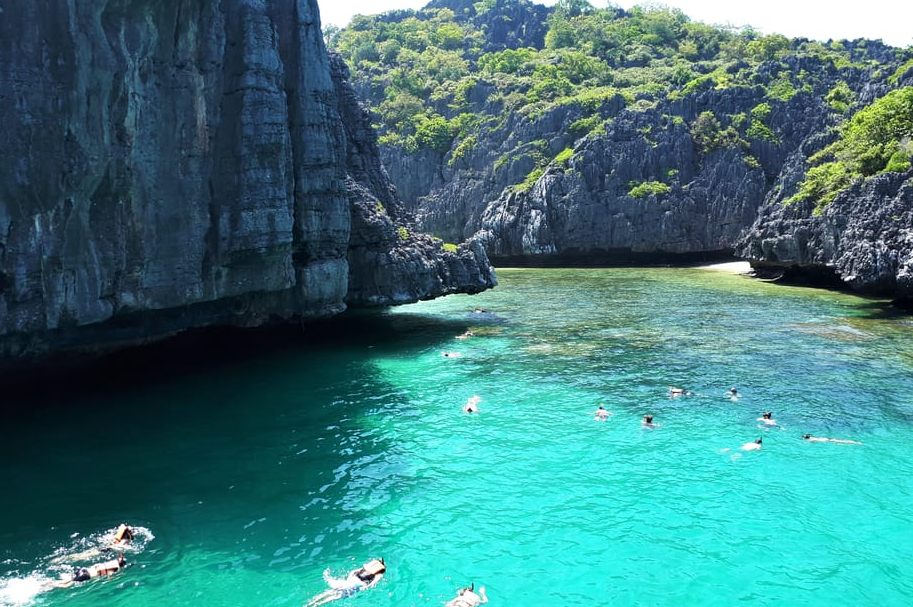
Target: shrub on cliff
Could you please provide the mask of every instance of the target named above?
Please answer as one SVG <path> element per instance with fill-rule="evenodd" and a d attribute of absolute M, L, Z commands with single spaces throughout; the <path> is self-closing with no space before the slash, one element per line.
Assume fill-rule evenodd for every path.
<path fill-rule="evenodd" d="M 651 195 L 660 196 L 671 191 L 671 187 L 664 183 L 657 181 L 650 181 L 634 185 L 629 191 L 629 195 L 634 198 L 643 198 Z"/>
<path fill-rule="evenodd" d="M 708 110 L 701 113 L 695 120 L 690 131 L 692 139 L 702 154 L 708 154 L 714 150 L 732 147 L 746 147 L 746 143 L 732 125 L 724 128 L 713 112 Z"/>
<path fill-rule="evenodd" d="M 796 112 L 797 98 L 806 106 L 815 101 L 828 104 L 838 116 L 851 111 L 867 80 L 898 84 L 909 73 L 913 52 L 860 41 L 834 41 L 827 44 L 775 35 L 764 36 L 749 28 L 720 27 L 693 22 L 679 10 L 653 4 L 624 9 L 611 5 L 598 9 L 586 0 L 562 0 L 548 9 L 527 0 L 437 0 L 424 9 L 397 11 L 374 17 L 357 16 L 345 30 L 327 33 L 328 44 L 342 55 L 351 69 L 352 81 L 374 113 L 382 147 L 388 152 L 416 153 L 431 149 L 458 171 L 473 168 L 472 155 L 495 157 L 493 172 L 505 166 L 505 154 L 541 137 L 558 149 L 590 134 L 605 135 L 607 122 L 616 119 L 622 107 L 645 114 L 662 103 L 675 120 L 689 122 L 696 151 L 702 155 L 737 146 L 746 152 L 743 159 L 753 167 L 758 163 L 746 153 L 753 148 L 773 159 L 790 132 L 783 129 L 783 117 Z M 828 193 L 853 181 L 849 165 L 819 167 L 815 162 L 803 198 Z M 902 154 L 888 163 L 899 147 L 877 150 L 877 171 L 905 166 Z M 703 105 L 725 97 L 731 101 L 724 109 Z"/>
<path fill-rule="evenodd" d="M 856 180 L 865 178 L 880 172 L 908 170 L 913 155 L 913 87 L 906 87 L 891 92 L 856 113 L 840 127 L 838 139 L 809 158 L 810 167 L 796 194 L 785 201 L 789 203 L 805 200 L 815 200 L 819 211 L 835 199 L 837 195 Z"/>

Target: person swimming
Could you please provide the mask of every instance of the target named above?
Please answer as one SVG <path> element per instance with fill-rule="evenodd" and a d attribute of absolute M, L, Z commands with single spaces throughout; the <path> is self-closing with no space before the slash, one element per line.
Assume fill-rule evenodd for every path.
<path fill-rule="evenodd" d="M 474 395 L 468 399 L 466 403 L 462 406 L 462 411 L 466 413 L 479 413 L 478 403 L 481 401 L 481 397 Z"/>
<path fill-rule="evenodd" d="M 462 588 L 458 592 L 458 596 L 446 603 L 445 607 L 475 607 L 488 602 L 488 598 L 486 594 L 486 590 L 484 586 L 479 587 L 478 595 L 474 590 L 474 583 L 469 587 Z"/>
<path fill-rule="evenodd" d="M 642 426 L 646 428 L 655 428 L 660 427 L 660 424 L 653 422 L 654 416 L 651 414 L 646 414 L 642 419 Z"/>
<path fill-rule="evenodd" d="M 747 451 L 762 450 L 762 439 L 758 438 L 756 441 L 743 444 L 741 448 L 743 451 Z"/>
<path fill-rule="evenodd" d="M 122 549 L 135 539 L 135 532 L 131 527 L 122 522 L 114 531 L 112 535 L 104 534 L 103 539 L 111 543 L 98 547 L 94 547 L 74 553 L 61 555 L 51 560 L 51 564 L 61 564 L 66 562 L 85 561 L 99 557 L 103 554 L 118 549 Z"/>
<path fill-rule="evenodd" d="M 597 409 L 593 412 L 594 420 L 605 421 L 611 416 L 615 414 L 605 409 L 603 403 L 600 403 Z"/>
<path fill-rule="evenodd" d="M 123 523 L 119 525 L 115 532 L 113 544 L 121 544 L 125 543 L 134 539 L 134 533 L 132 528 Z"/>
<path fill-rule="evenodd" d="M 53 587 L 58 588 L 65 588 L 70 586 L 75 583 L 79 583 L 100 577 L 113 575 L 128 565 L 122 552 L 118 558 L 84 567 L 78 568 L 73 572 L 70 578 L 53 583 Z"/>
<path fill-rule="evenodd" d="M 351 596 L 363 590 L 373 587 L 379 582 L 386 570 L 383 558 L 378 558 L 367 562 L 361 567 L 348 573 L 345 578 L 335 578 L 330 575 L 330 570 L 326 569 L 322 574 L 330 588 L 310 599 L 303 607 L 316 607 L 333 601 Z"/>
<path fill-rule="evenodd" d="M 861 445 L 862 443 L 858 441 L 843 439 L 839 439 L 823 437 L 815 437 L 809 434 L 802 435 L 802 439 L 806 440 L 810 442 L 826 442 L 848 444 L 854 444 Z"/>
<path fill-rule="evenodd" d="M 776 420 L 772 419 L 772 412 L 764 412 L 760 418 L 757 418 L 757 421 L 762 422 L 763 426 L 774 427 L 779 425 Z"/>

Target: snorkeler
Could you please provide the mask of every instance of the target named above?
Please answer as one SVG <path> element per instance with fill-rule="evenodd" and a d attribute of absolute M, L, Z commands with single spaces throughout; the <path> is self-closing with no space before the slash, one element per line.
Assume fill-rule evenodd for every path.
<path fill-rule="evenodd" d="M 134 539 L 134 534 L 132 529 L 127 525 L 123 523 L 116 528 L 113 544 L 122 544 Z"/>
<path fill-rule="evenodd" d="M 462 588 L 458 592 L 458 596 L 446 603 L 445 607 L 475 607 L 488 602 L 485 587 L 481 586 L 477 594 L 474 590 L 474 583 L 469 587 Z"/>
<path fill-rule="evenodd" d="M 126 524 L 122 523 L 114 530 L 113 535 L 104 534 L 105 541 L 110 541 L 109 544 L 98 547 L 94 547 L 75 553 L 58 556 L 51 560 L 51 564 L 59 564 L 67 562 L 84 561 L 100 557 L 103 553 L 122 548 L 134 539 L 134 530 Z"/>
<path fill-rule="evenodd" d="M 761 422 L 765 426 L 771 427 L 775 427 L 779 425 L 776 420 L 772 419 L 772 412 L 764 412 L 761 418 L 757 418 L 757 421 Z"/>
<path fill-rule="evenodd" d="M 481 397 L 474 395 L 468 399 L 466 403 L 462 406 L 462 411 L 466 413 L 479 413 L 478 403 L 481 401 Z"/>
<path fill-rule="evenodd" d="M 121 553 L 118 558 L 103 562 L 94 564 L 88 567 L 77 568 L 73 573 L 70 579 L 57 582 L 52 585 L 57 588 L 65 588 L 77 583 L 104 576 L 111 576 L 127 566 L 124 555 Z"/>
<path fill-rule="evenodd" d="M 743 451 L 747 451 L 762 450 L 762 439 L 758 438 L 756 441 L 743 444 L 741 448 Z"/>
<path fill-rule="evenodd" d="M 611 416 L 615 414 L 605 409 L 603 403 L 600 403 L 597 409 L 592 413 L 594 416 L 594 420 L 605 421 Z"/>
<path fill-rule="evenodd" d="M 670 385 L 669 388 L 669 398 L 675 398 L 683 396 L 694 396 L 695 393 L 685 389 L 675 387 Z"/>
<path fill-rule="evenodd" d="M 386 570 L 384 560 L 380 558 L 371 560 L 358 569 L 349 572 L 345 578 L 332 578 L 329 568 L 324 571 L 323 576 L 330 588 L 309 600 L 304 607 L 316 607 L 333 601 L 351 596 L 358 592 L 374 586 L 379 582 Z"/>
<path fill-rule="evenodd" d="M 809 434 L 806 434 L 801 437 L 810 442 L 827 442 L 847 444 L 854 444 L 861 445 L 862 443 L 858 441 L 843 439 L 839 439 L 823 437 L 815 437 Z"/>

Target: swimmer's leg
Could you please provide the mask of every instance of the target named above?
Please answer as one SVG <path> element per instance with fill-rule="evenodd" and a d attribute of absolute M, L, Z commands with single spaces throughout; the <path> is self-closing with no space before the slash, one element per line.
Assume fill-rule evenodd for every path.
<path fill-rule="evenodd" d="M 331 590 L 327 590 L 309 600 L 303 607 L 317 607 L 338 599 L 342 597 L 342 593 L 337 590 L 333 589 Z"/>
<path fill-rule="evenodd" d="M 71 578 L 62 578 L 46 583 L 45 588 L 46 590 L 51 589 L 59 589 L 68 588 L 75 584 L 75 580 Z"/>

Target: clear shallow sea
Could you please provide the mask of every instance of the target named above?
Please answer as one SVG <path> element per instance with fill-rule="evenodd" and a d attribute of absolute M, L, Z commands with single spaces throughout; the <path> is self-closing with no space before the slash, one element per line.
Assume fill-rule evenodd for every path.
<path fill-rule="evenodd" d="M 501 270 L 499 288 L 474 297 L 458 296 L 398 308 L 375 319 L 352 319 L 352 332 L 318 348 L 287 344 L 173 372 L 72 394 L 6 401 L 0 434 L 0 605 L 137 607 L 298 607 L 325 587 L 320 573 L 327 567 L 340 574 L 373 556 L 384 556 L 390 570 L 379 586 L 334 605 L 378 606 L 442 605 L 463 584 L 486 585 L 492 606 L 597 606 L 868 605 L 908 607 L 913 596 L 913 318 L 895 315 L 880 302 L 832 292 L 779 286 L 725 273 L 693 269 Z M 122 520 L 149 530 L 146 544 L 125 553 L 133 565 L 117 576 L 66 590 L 37 592 L 43 576 L 65 572 L 51 560 L 83 548 Z M 862 445 L 807 443 L 802 433 L 858 440 Z M 473 393 L 481 396 L 480 414 L 464 415 L 459 408 Z M 783 428 L 761 430 L 756 419 L 769 409 Z M 601 401 L 614 413 L 608 422 L 595 422 L 591 413 Z M 688 388 L 700 396 L 668 399 L 669 384 Z M 763 436 L 761 452 L 741 452 L 738 446 Z M 648 411 L 662 427 L 644 431 L 639 420 Z M 735 403 L 723 395 L 733 385 L 744 395 Z M 469 328 L 472 338 L 454 339 Z"/>

